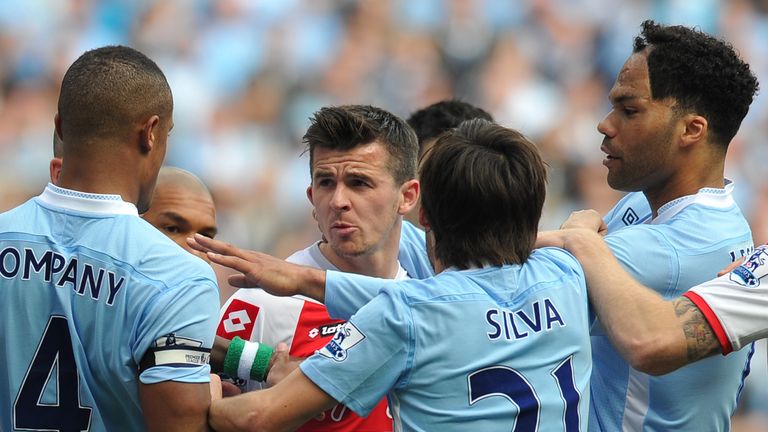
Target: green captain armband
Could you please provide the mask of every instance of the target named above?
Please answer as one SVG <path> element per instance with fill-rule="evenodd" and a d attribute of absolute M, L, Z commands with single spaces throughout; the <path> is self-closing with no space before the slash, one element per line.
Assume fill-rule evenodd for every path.
<path fill-rule="evenodd" d="M 268 370 L 269 362 L 274 350 L 270 346 L 256 342 L 245 341 L 239 337 L 235 337 L 231 341 L 225 356 L 223 368 L 225 374 L 242 379 L 249 379 L 259 381 L 265 381 Z"/>

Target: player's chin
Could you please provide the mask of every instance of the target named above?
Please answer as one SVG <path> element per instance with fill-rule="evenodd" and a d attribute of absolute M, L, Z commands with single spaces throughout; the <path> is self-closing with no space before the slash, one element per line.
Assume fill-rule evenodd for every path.
<path fill-rule="evenodd" d="M 347 257 L 352 258 L 361 256 L 366 254 L 367 250 L 355 242 L 349 241 L 345 242 L 340 242 L 332 247 L 334 251 L 338 256 L 343 257 Z"/>

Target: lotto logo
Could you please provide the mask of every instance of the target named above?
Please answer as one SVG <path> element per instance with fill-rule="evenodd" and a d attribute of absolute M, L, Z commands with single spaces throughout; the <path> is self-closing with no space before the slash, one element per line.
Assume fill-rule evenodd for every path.
<path fill-rule="evenodd" d="M 222 316 L 221 320 L 217 329 L 217 335 L 227 339 L 231 339 L 238 336 L 245 340 L 249 340 L 257 317 L 259 312 L 259 307 L 255 305 L 235 299 L 231 302 Z"/>
<path fill-rule="evenodd" d="M 241 331 L 245 329 L 245 324 L 250 324 L 251 322 L 250 318 L 245 310 L 241 310 L 230 313 L 228 317 L 223 321 L 225 332 L 230 333 L 237 331 Z"/>
<path fill-rule="evenodd" d="M 344 323 L 343 322 L 336 324 L 331 324 L 325 325 L 311 329 L 308 334 L 310 338 L 314 339 L 318 336 L 332 336 L 336 334 L 342 327 Z"/>

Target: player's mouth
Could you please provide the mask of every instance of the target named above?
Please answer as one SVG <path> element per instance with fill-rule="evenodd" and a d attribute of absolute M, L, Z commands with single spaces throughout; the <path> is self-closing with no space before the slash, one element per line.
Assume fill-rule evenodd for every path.
<path fill-rule="evenodd" d="M 609 168 L 617 162 L 617 161 L 621 160 L 621 158 L 611 153 L 609 149 L 604 145 L 602 146 L 601 147 L 601 151 L 605 153 L 606 155 L 602 162 L 603 165 Z"/>
<path fill-rule="evenodd" d="M 336 232 L 343 235 L 351 233 L 355 228 L 353 225 L 341 222 L 336 222 L 331 225 L 331 229 Z"/>

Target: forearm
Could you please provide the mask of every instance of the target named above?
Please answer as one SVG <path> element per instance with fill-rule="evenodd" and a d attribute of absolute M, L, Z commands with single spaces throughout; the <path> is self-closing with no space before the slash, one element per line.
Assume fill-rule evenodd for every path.
<path fill-rule="evenodd" d="M 326 275 L 326 271 L 321 270 L 308 267 L 301 267 L 297 273 L 300 281 L 296 284 L 301 287 L 301 294 L 307 297 L 311 298 L 325 304 Z"/>
<path fill-rule="evenodd" d="M 689 358 L 683 322 L 679 315 L 686 311 L 678 311 L 675 304 L 665 301 L 657 294 L 634 280 L 622 267 L 600 236 L 596 234 L 581 230 L 569 232 L 564 247 L 575 255 L 582 265 L 586 276 L 590 300 L 604 330 L 621 355 L 634 367 L 645 372 L 656 374 L 669 372 L 687 363 Z"/>
<path fill-rule="evenodd" d="M 209 420 L 211 427 L 217 431 L 274 431 L 293 430 L 323 410 L 334 406 L 337 402 L 324 392 L 307 378 L 300 370 L 296 370 L 283 381 L 270 389 L 246 393 L 242 395 L 217 400 L 212 402 L 209 414 Z"/>
<path fill-rule="evenodd" d="M 139 389 L 140 399 L 146 425 L 148 431 L 207 431 L 207 413 L 210 402 L 209 384 L 205 383 L 191 384 L 167 381 L 154 384 L 140 384 Z"/>

